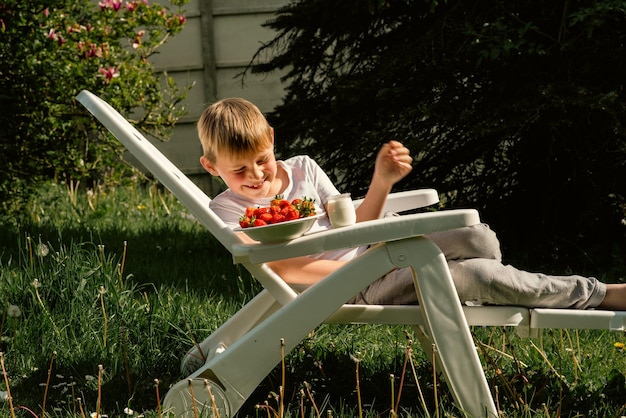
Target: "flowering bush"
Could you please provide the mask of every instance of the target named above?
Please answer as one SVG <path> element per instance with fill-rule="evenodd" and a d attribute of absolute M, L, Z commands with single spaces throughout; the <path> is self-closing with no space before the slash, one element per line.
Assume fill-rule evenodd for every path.
<path fill-rule="evenodd" d="M 145 0 L 103 0 L 98 3 L 91 0 L 26 1 L 6 0 L 0 4 L 0 128 L 0 163 L 4 169 L 0 181 L 0 199 L 7 210 L 7 197 L 15 198 L 43 179 L 52 178 L 68 181 L 90 181 L 108 178 L 121 170 L 121 147 L 74 99 L 81 89 L 88 89 L 104 98 L 141 128 L 160 137 L 166 137 L 176 121 L 185 111 L 180 105 L 189 86 L 179 89 L 171 78 L 156 72 L 149 59 L 169 37 L 178 33 L 185 25 L 185 16 L 181 8 L 188 0 L 172 0 L 168 7 Z"/>

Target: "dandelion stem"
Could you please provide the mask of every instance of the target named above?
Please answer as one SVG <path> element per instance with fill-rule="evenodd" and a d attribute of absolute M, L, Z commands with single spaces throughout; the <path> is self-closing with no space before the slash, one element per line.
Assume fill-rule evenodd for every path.
<path fill-rule="evenodd" d="M 4 378 L 7 391 L 7 398 L 9 402 L 9 406 L 12 418 L 16 418 L 15 411 L 13 406 L 12 397 L 10 391 L 9 381 L 8 379 L 8 375 L 5 368 L 4 357 L 4 353 L 0 352 L 0 363 L 2 370 L 2 371 Z"/>
<path fill-rule="evenodd" d="M 435 405 L 435 416 L 438 418 L 439 416 L 439 407 L 437 387 L 437 371 L 436 364 L 437 352 L 437 348 L 435 344 L 432 344 L 432 354 L 433 376 L 433 389 Z"/>
<path fill-rule="evenodd" d="M 119 277 L 120 287 L 123 286 L 123 273 L 125 266 L 126 257 L 127 253 L 127 241 L 123 241 L 123 251 L 122 260 L 121 264 L 119 268 Z"/>
<path fill-rule="evenodd" d="M 97 417 L 100 417 L 101 399 L 102 377 L 103 367 L 102 365 L 98 365 L 98 380 L 97 393 L 96 414 Z"/>
<path fill-rule="evenodd" d="M 157 403 L 158 417 L 161 418 L 162 416 L 161 403 L 159 389 L 159 381 L 158 379 L 154 379 L 155 385 L 156 397 Z"/>
<path fill-rule="evenodd" d="M 100 261 L 101 266 L 104 266 L 104 245 L 100 244 L 98 246 Z"/>
<path fill-rule="evenodd" d="M 282 337 L 280 341 L 281 345 L 281 386 L 279 391 L 280 395 L 279 404 L 279 418 L 283 418 L 284 406 L 284 402 L 285 374 L 285 341 Z"/>
<path fill-rule="evenodd" d="M 169 216 L 171 216 L 171 212 L 164 199 L 161 192 L 157 190 L 157 194 L 164 209 L 168 215 Z"/>
<path fill-rule="evenodd" d="M 210 383 L 208 380 L 204 380 L 204 383 L 210 398 L 212 406 L 213 416 L 217 416 L 217 418 L 220 418 L 219 408 L 217 407 L 214 396 L 211 389 Z"/>
<path fill-rule="evenodd" d="M 561 374 L 557 372 L 557 371 L 548 359 L 545 353 L 531 341 L 530 342 L 530 343 L 537 351 L 546 363 L 551 371 L 558 377 L 560 381 L 564 381 L 565 379 Z"/>
<path fill-rule="evenodd" d="M 53 363 L 56 356 L 56 351 L 53 351 L 49 366 L 48 372 L 47 379 L 44 392 L 44 396 L 42 404 L 42 412 L 41 417 L 45 417 L 46 402 L 52 373 Z"/>
<path fill-rule="evenodd" d="M 305 381 L 304 383 L 307 394 L 307 395 L 311 401 L 315 411 L 318 418 L 321 418 L 319 410 L 314 400 L 310 391 L 309 384 Z"/>
<path fill-rule="evenodd" d="M 191 401 L 193 410 L 194 418 L 198 418 L 198 414 L 196 406 L 195 398 L 194 393 L 192 381 L 192 379 L 188 379 L 188 385 L 191 398 Z"/>
<path fill-rule="evenodd" d="M 395 377 L 394 374 L 389 374 L 390 378 L 391 396 L 391 416 L 393 417 L 397 417 L 396 412 L 394 407 L 395 403 L 395 389 L 394 385 L 395 381 Z"/>
<path fill-rule="evenodd" d="M 82 400 L 81 398 L 77 398 L 78 403 L 79 405 L 79 409 L 81 413 L 81 417 L 83 418 L 87 418 L 86 417 L 82 404 Z"/>
<path fill-rule="evenodd" d="M 355 370 L 356 387 L 357 393 L 357 399 L 359 415 L 359 418 L 362 418 L 363 415 L 362 404 L 360 385 L 360 381 L 359 368 L 360 358 L 357 358 L 355 362 L 356 363 Z"/>
<path fill-rule="evenodd" d="M 422 406 L 427 417 L 430 417 L 430 413 L 428 411 L 423 393 L 421 389 L 421 384 L 420 386 L 419 381 L 415 367 L 415 363 L 414 365 L 412 354 L 409 358 L 410 363 L 412 370 L 413 375 L 417 386 L 419 395 L 422 405 Z"/>
<path fill-rule="evenodd" d="M 58 337 L 60 337 L 61 336 L 60 331 L 57 326 L 53 319 L 51 314 L 48 311 L 45 306 L 38 290 L 38 288 L 41 286 L 36 278 L 33 284 L 33 285 L 35 289 L 35 294 L 38 301 L 38 302 L 42 308 L 42 309 L 50 321 Z"/>
<path fill-rule="evenodd" d="M 574 364 L 574 383 L 575 385 L 578 381 L 578 374 L 579 370 L 582 371 L 582 369 L 578 360 L 576 352 L 574 348 L 572 339 L 568 330 L 565 330 L 566 335 L 568 340 L 572 355 L 572 359 Z"/>
<path fill-rule="evenodd" d="M 103 315 L 103 345 L 105 349 L 107 345 L 107 322 L 108 322 L 105 308 L 104 299 L 104 295 L 106 291 L 103 286 L 100 286 L 99 295 L 100 300 L 101 304 L 101 308 Z"/>
<path fill-rule="evenodd" d="M 34 264 L 33 259 L 33 255 L 32 240 L 30 236 L 28 236 L 26 237 L 27 241 L 29 250 L 29 260 L 30 268 L 33 269 Z"/>
<path fill-rule="evenodd" d="M 6 321 L 7 313 L 7 307 L 5 306 L 3 306 L 3 312 L 2 319 L 0 323 L 0 336 L 4 334 L 4 326 Z"/>

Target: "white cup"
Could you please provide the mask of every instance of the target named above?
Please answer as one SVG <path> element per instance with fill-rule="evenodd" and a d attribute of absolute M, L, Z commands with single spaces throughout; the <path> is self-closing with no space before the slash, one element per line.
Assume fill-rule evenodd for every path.
<path fill-rule="evenodd" d="M 356 222 L 356 214 L 354 205 L 352 201 L 350 193 L 346 193 L 332 196 L 328 199 L 327 206 L 328 216 L 333 227 L 336 228 L 352 225 Z"/>

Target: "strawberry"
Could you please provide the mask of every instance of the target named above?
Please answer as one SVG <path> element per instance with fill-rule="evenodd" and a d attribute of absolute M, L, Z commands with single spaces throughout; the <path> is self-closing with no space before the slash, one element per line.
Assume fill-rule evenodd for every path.
<path fill-rule="evenodd" d="M 247 216 L 242 216 L 239 220 L 239 224 L 241 228 L 247 228 L 251 226 L 252 225 L 251 218 Z"/>
<path fill-rule="evenodd" d="M 270 206 L 280 206 L 280 202 L 285 199 L 283 199 L 283 195 L 276 195 L 270 202 Z"/>
<path fill-rule="evenodd" d="M 290 206 L 282 209 L 281 208 L 281 213 L 285 218 L 285 220 L 292 220 L 300 218 L 300 215 L 298 211 L 295 207 L 291 206 Z"/>
<path fill-rule="evenodd" d="M 260 214 L 257 219 L 259 219 L 263 221 L 267 224 L 273 223 L 272 222 L 273 216 L 271 213 L 267 212 Z"/>
<path fill-rule="evenodd" d="M 276 205 L 271 205 L 269 209 L 269 213 L 274 214 L 280 213 L 281 209 L 280 206 Z"/>
<path fill-rule="evenodd" d="M 254 216 L 258 218 L 261 215 L 265 213 L 269 213 L 270 210 L 269 207 L 259 207 L 254 209 Z"/>
<path fill-rule="evenodd" d="M 259 219 L 258 218 L 253 221 L 253 226 L 255 227 L 262 226 L 266 226 L 267 224 L 268 223 L 261 219 Z"/>
<path fill-rule="evenodd" d="M 244 216 L 250 218 L 251 218 L 254 216 L 254 212 L 256 209 L 256 207 L 248 207 L 245 209 L 245 213 Z"/>
<path fill-rule="evenodd" d="M 314 199 L 304 197 L 304 199 L 295 199 L 292 201 L 292 205 L 295 206 L 299 213 L 301 218 L 306 217 L 312 216 L 316 214 L 315 212 Z"/>
<path fill-rule="evenodd" d="M 284 222 L 286 219 L 285 215 L 284 215 L 279 212 L 280 213 L 274 213 L 272 219 L 271 223 L 274 224 L 282 222 Z"/>

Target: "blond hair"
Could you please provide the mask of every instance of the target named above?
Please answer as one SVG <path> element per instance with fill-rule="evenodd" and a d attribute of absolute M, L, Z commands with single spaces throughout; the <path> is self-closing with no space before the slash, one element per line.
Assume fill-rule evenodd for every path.
<path fill-rule="evenodd" d="M 237 158 L 271 147 L 273 143 L 272 129 L 258 107 L 245 99 L 237 98 L 227 98 L 210 105 L 202 114 L 197 125 L 198 134 L 203 148 L 204 157 L 215 164 L 218 155 L 227 155 Z"/>

